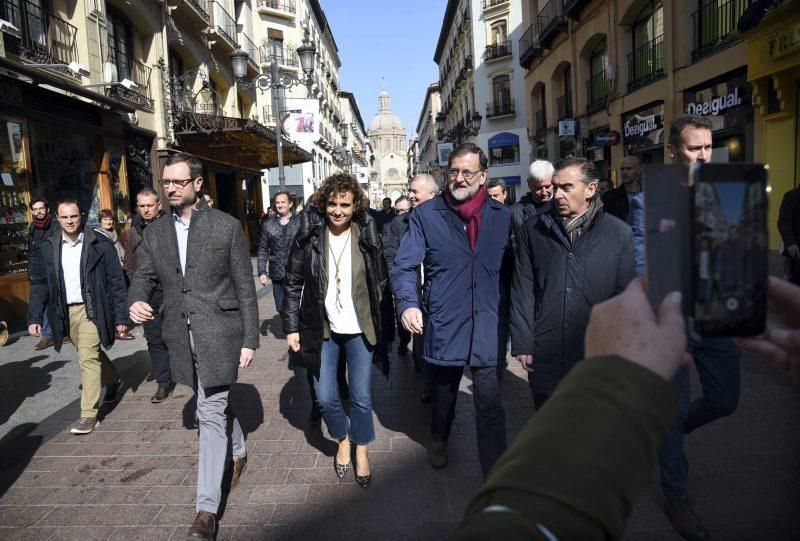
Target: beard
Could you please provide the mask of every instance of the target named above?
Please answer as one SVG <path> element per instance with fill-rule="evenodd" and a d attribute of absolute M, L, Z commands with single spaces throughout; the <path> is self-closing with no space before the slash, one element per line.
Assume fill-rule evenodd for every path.
<path fill-rule="evenodd" d="M 189 207 L 195 206 L 198 200 L 197 192 L 184 189 L 182 196 L 178 203 L 172 205 L 175 210 L 179 212 L 184 210 Z"/>
<path fill-rule="evenodd" d="M 478 182 L 472 185 L 465 182 L 459 187 L 456 186 L 460 184 L 457 180 L 453 180 L 448 185 L 449 190 L 455 201 L 462 202 L 470 199 L 481 189 L 481 184 Z"/>

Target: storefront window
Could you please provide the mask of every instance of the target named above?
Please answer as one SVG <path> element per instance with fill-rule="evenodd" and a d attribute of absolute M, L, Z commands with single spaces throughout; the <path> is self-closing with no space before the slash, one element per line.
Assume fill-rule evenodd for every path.
<path fill-rule="evenodd" d="M 97 213 L 100 209 L 100 202 L 95 177 L 98 167 L 93 158 L 93 146 L 91 138 L 84 134 L 45 124 L 30 122 L 31 147 L 33 168 L 32 185 L 34 196 L 42 197 L 54 204 L 60 199 L 69 197 L 77 200 L 89 224 L 97 225 Z"/>
<path fill-rule="evenodd" d="M 2 121 L 5 128 L 0 136 L 0 275 L 12 274 L 27 271 L 27 247 L 28 207 L 30 200 L 25 154 L 27 150 L 25 121 L 21 119 L 2 116 Z"/>
<path fill-rule="evenodd" d="M 520 159 L 519 150 L 519 136 L 513 133 L 507 132 L 502 132 L 490 138 L 488 142 L 489 150 L 489 166 L 495 166 L 514 165 L 519 164 Z"/>

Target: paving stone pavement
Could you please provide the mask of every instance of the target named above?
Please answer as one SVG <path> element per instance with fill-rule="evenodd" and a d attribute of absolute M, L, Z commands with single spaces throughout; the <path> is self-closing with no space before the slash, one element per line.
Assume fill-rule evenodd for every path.
<path fill-rule="evenodd" d="M 220 521 L 218 539 L 444 539 L 460 519 L 468 499 L 481 483 L 469 378 L 463 379 L 451 445 L 451 463 L 445 470 L 431 470 L 423 447 L 429 443 L 429 408 L 418 401 L 423 381 L 412 369 L 410 357 L 393 358 L 393 372 L 388 381 L 376 371 L 373 376 L 373 399 L 377 438 L 369 450 L 374 480 L 369 490 L 360 489 L 350 476 L 339 482 L 331 465 L 336 447 L 321 427 L 307 424 L 310 403 L 304 371 L 290 368 L 271 295 L 260 297 L 262 342 L 254 364 L 242 372 L 232 394 L 233 405 L 247 435 L 248 465 L 240 485 L 228 495 Z M 134 382 L 94 433 L 76 438 L 64 430 L 74 419 L 74 409 L 63 408 L 43 421 L 61 427 L 49 440 L 9 431 L 0 469 L 0 539 L 181 539 L 193 518 L 197 459 L 197 432 L 191 426 L 193 411 L 192 390 L 180 386 L 169 400 L 156 406 L 148 403 L 156 384 L 147 380 L 146 354 L 122 374 Z M 715 539 L 800 539 L 800 393 L 781 372 L 752 358 L 743 360 L 743 389 L 739 411 L 687 438 L 687 452 L 691 465 L 689 489 L 697 501 L 697 508 Z M 662 500 L 655 471 L 652 482 L 635 506 L 628 533 L 630 539 L 677 539 L 661 511 Z M 510 440 L 518 433 L 533 409 L 524 374 L 514 361 L 509 368 L 503 388 Z"/>

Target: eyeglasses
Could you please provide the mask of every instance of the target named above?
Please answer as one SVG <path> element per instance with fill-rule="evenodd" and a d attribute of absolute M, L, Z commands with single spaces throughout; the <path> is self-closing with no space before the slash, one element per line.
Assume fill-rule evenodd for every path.
<path fill-rule="evenodd" d="M 449 178 L 453 179 L 457 179 L 460 173 L 465 180 L 469 181 L 473 179 L 477 175 L 483 171 L 481 170 L 475 171 L 465 170 L 461 170 L 453 168 L 448 170 Z"/>
<path fill-rule="evenodd" d="M 177 187 L 184 188 L 195 179 L 189 178 L 187 179 L 178 180 L 174 179 L 162 179 L 161 183 L 164 189 L 168 189 L 171 184 Z"/>

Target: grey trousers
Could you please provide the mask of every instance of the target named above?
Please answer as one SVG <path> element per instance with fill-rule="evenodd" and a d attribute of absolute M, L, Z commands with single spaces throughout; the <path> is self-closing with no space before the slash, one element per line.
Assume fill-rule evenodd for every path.
<path fill-rule="evenodd" d="M 198 381 L 197 402 L 197 412 L 200 431 L 196 510 L 217 513 L 221 498 L 222 480 L 227 459 L 228 447 L 228 416 L 227 411 L 230 386 L 204 387 Z M 246 454 L 244 435 L 239 422 L 232 412 L 231 417 L 231 445 L 233 458 L 244 458 Z"/>

